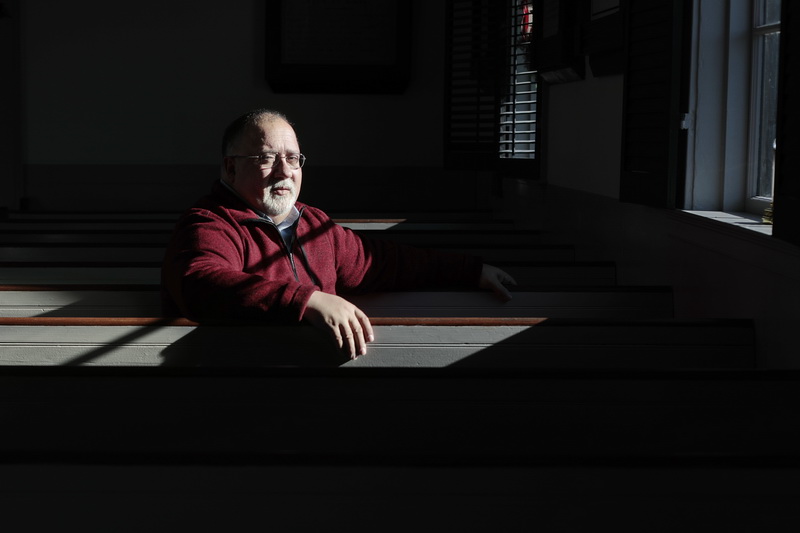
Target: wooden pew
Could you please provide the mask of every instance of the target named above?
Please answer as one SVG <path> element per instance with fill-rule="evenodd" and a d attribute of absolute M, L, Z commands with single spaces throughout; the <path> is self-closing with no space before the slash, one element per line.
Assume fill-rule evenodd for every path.
<path fill-rule="evenodd" d="M 0 284 L 41 284 L 45 285 L 62 284 L 80 285 L 87 284 L 122 284 L 155 285 L 160 284 L 160 263 L 151 262 L 127 264 L 112 262 L 56 263 L 51 261 L 0 264 Z M 557 287 L 562 286 L 610 286 L 616 284 L 616 265 L 612 262 L 569 261 L 565 262 L 552 261 L 540 262 L 500 261 L 493 264 L 504 269 L 520 283 L 529 286 Z"/>
<path fill-rule="evenodd" d="M 488 229 L 484 226 L 476 225 L 461 225 L 447 224 L 448 229 L 429 228 L 430 224 L 420 225 L 418 229 L 403 226 L 387 227 L 379 223 L 341 224 L 346 227 L 356 227 L 359 234 L 369 238 L 377 238 L 419 246 L 444 245 L 474 246 L 476 243 L 510 245 L 518 245 L 523 243 L 540 244 L 544 239 L 540 232 L 524 230 L 506 230 Z M 172 231 L 154 231 L 143 229 L 98 230 L 96 227 L 90 230 L 71 230 L 62 228 L 48 230 L 37 229 L 25 230 L 0 230 L 0 246 L 71 245 L 75 246 L 120 245 L 124 244 L 139 245 L 164 246 L 168 241 Z"/>
<path fill-rule="evenodd" d="M 187 321 L 152 318 L 128 318 L 20 317 L 0 319 L 0 366 L 77 365 L 102 366 L 215 366 L 228 367 L 294 366 L 307 368 L 339 366 L 356 367 L 449 368 L 453 367 L 502 368 L 578 368 L 609 369 L 752 368 L 754 364 L 753 332 L 750 320 L 628 320 L 525 318 L 412 318 L 374 317 L 375 339 L 366 355 L 350 362 L 334 348 L 327 334 L 310 326 L 200 325 Z"/>
<path fill-rule="evenodd" d="M 800 377 L 796 371 L 629 371 L 339 368 L 302 370 L 293 368 L 243 369 L 48 367 L 0 367 L 3 419 L 0 474 L 6 488 L 3 524 L 11 531 L 58 531 L 67 523 L 81 522 L 82 531 L 103 531 L 125 516 L 125 531 L 165 531 L 177 524 L 196 531 L 255 530 L 267 522 L 272 530 L 313 531 L 345 525 L 352 531 L 392 530 L 519 531 L 587 531 L 608 523 L 621 530 L 676 531 L 789 531 L 796 520 L 800 481 L 800 434 L 794 407 L 800 403 Z"/>
<path fill-rule="evenodd" d="M 163 246 L 172 228 L 176 214 L 155 215 L 139 214 L 11 214 L 10 219 L 0 223 L 0 258 L 0 284 L 82 284 L 89 283 L 128 284 L 157 284 Z M 485 255 L 485 260 L 503 268 L 523 284 L 533 286 L 606 286 L 616 284 L 616 269 L 612 262 L 575 262 L 572 247 L 545 242 L 551 237 L 544 237 L 537 231 L 518 229 L 512 222 L 492 219 L 479 220 L 466 214 L 440 213 L 427 213 L 422 215 L 393 218 L 362 217 L 352 218 L 340 217 L 335 220 L 368 236 L 391 239 L 415 245 L 465 251 Z"/>
<path fill-rule="evenodd" d="M 508 246 L 529 244 L 533 245 L 542 244 L 545 239 L 540 232 L 514 229 L 508 230 L 488 229 L 484 226 L 447 224 L 447 229 L 430 228 L 430 224 L 418 225 L 418 230 L 403 226 L 387 227 L 382 223 L 363 223 L 341 224 L 346 227 L 355 227 L 357 232 L 364 237 L 382 239 L 417 246 L 461 246 L 498 245 Z M 166 246 L 172 231 L 156 231 L 141 229 L 98 230 L 95 226 L 92 230 L 71 230 L 63 228 L 47 230 L 39 229 L 23 230 L 0 230 L 0 247 L 64 246 L 94 246 L 103 245 Z"/>
<path fill-rule="evenodd" d="M 510 302 L 501 302 L 488 291 L 428 291 L 381 293 L 345 296 L 372 317 L 386 316 L 397 317 L 423 316 L 430 317 L 518 317 L 547 316 L 553 318 L 669 318 L 673 316 L 673 298 L 671 290 L 665 287 L 596 287 L 592 288 L 564 288 L 551 290 L 523 288 L 512 288 L 514 296 Z M 121 286 L 85 285 L 81 286 L 3 285 L 0 289 L 0 316 L 9 317 L 41 316 L 104 317 L 153 317 L 161 315 L 160 291 L 157 286 Z"/>
<path fill-rule="evenodd" d="M 26 264 L 47 261 L 60 264 L 79 263 L 121 263 L 125 264 L 144 263 L 156 263 L 163 259 L 165 246 L 130 244 L 94 244 L 82 245 L 49 243 L 41 245 L 0 246 L 0 265 Z M 431 247 L 441 250 L 468 254 L 483 257 L 486 262 L 518 261 L 537 262 L 550 261 L 572 261 L 576 258 L 574 248 L 567 245 L 533 245 L 519 246 L 491 244 L 455 245 L 441 243 Z"/>
<path fill-rule="evenodd" d="M 103 235 L 120 234 L 140 235 L 143 242 L 163 243 L 168 239 L 174 227 L 177 218 L 164 220 L 151 219 L 110 219 L 22 220 L 0 220 L 0 244 L 26 242 L 26 238 L 40 239 L 44 240 L 51 239 L 73 240 L 77 242 L 94 238 L 102 239 Z M 474 219 L 466 221 L 430 220 L 416 220 L 404 218 L 369 217 L 367 218 L 333 218 L 334 222 L 350 229 L 367 232 L 380 231 L 396 234 L 427 232 L 433 233 L 467 231 L 479 235 L 489 232 L 499 236 L 504 233 L 522 236 L 538 236 L 542 234 L 535 230 L 518 228 L 514 223 L 506 221 L 479 221 Z"/>
<path fill-rule="evenodd" d="M 118 217 L 63 220 L 35 217 L 28 220 L 24 218 L 0 222 L 0 262 L 37 261 L 45 252 L 58 261 L 72 260 L 73 252 L 61 248 L 74 249 L 89 260 L 100 261 L 116 255 L 120 248 L 137 248 L 120 252 L 132 258 L 152 260 L 160 252 L 139 250 L 146 248 L 162 250 L 168 240 L 174 225 L 174 219 L 160 221 L 152 218 L 138 219 L 125 219 Z M 570 260 L 574 258 L 571 247 L 552 243 L 544 243 L 540 232 L 528 229 L 520 229 L 506 221 L 449 220 L 443 219 L 411 221 L 407 218 L 336 218 L 335 222 L 355 230 L 367 238 L 379 238 L 419 246 L 459 250 L 480 255 L 488 255 L 495 260 L 503 260 L 511 257 L 525 259 L 530 248 L 542 248 L 543 252 L 535 254 L 542 259 L 557 260 Z M 107 248 L 111 249 L 108 254 L 87 248 Z M 510 254 L 509 248 L 516 251 Z"/>
<path fill-rule="evenodd" d="M 19 220 L 0 222 L 0 264 L 11 266 L 47 260 L 64 264 L 77 261 L 103 263 L 118 261 L 130 263 L 154 262 L 160 260 L 174 225 L 174 221 L 136 220 L 91 220 L 65 221 L 43 219 L 30 221 Z M 528 261 L 571 261 L 575 259 L 572 246 L 542 242 L 541 234 L 537 231 L 517 229 L 505 222 L 498 223 L 437 221 L 429 222 L 410 222 L 406 219 L 335 219 L 340 223 L 357 231 L 368 238 L 378 238 L 414 245 L 468 253 L 485 257 L 487 261 L 523 260 Z"/>
<path fill-rule="evenodd" d="M 435 211 L 406 210 L 402 211 L 326 211 L 331 218 L 337 220 L 383 220 L 387 219 L 426 223 L 432 222 L 461 223 L 479 222 L 484 223 L 517 225 L 515 221 L 490 210 L 450 210 L 444 209 Z M 135 223 L 143 221 L 172 224 L 181 216 L 181 212 L 73 212 L 6 211 L 0 219 L 0 223 L 24 222 L 49 224 L 62 222 L 113 223 Z"/>
<path fill-rule="evenodd" d="M 593 498 L 613 484 L 610 478 L 590 487 L 582 485 L 591 469 L 617 467 L 610 477 L 641 473 L 617 497 L 625 503 L 655 474 L 683 495 L 688 487 L 674 484 L 675 468 L 705 469 L 721 483 L 713 503 L 732 481 L 750 486 L 775 477 L 779 484 L 766 486 L 768 503 L 774 502 L 774 492 L 800 463 L 800 433 L 794 408 L 800 401 L 800 375 L 795 371 L 678 371 L 488 370 L 453 367 L 438 369 L 334 368 L 330 369 L 254 368 L 209 370 L 190 368 L 0 367 L 0 388 L 6 412 L 0 450 L 6 462 L 28 464 L 129 465 L 135 467 L 162 465 L 268 466 L 386 467 L 392 476 L 406 468 L 444 468 L 446 476 L 454 476 L 453 467 L 465 468 L 464 479 L 498 467 L 489 480 L 545 484 L 535 495 L 547 501 L 562 466 L 569 480 L 577 475 L 576 490 Z M 537 477 L 522 469 L 544 468 Z M 341 483 L 336 470 L 327 474 Z M 735 477 L 728 469 L 745 469 Z M 307 476 L 299 476 L 307 490 Z"/>

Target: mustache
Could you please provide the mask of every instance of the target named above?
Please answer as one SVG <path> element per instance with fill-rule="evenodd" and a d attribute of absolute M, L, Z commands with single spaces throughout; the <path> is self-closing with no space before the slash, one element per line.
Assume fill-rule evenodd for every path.
<path fill-rule="evenodd" d="M 284 179 L 274 183 L 269 184 L 267 188 L 269 190 L 273 190 L 279 188 L 283 189 L 287 189 L 294 193 L 295 189 L 295 185 L 292 179 Z"/>

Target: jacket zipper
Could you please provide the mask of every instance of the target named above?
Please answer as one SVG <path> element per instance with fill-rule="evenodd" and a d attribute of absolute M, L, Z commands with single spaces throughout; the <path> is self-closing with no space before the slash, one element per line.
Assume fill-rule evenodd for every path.
<path fill-rule="evenodd" d="M 298 276 L 294 259 L 294 256 L 291 250 L 290 251 L 283 240 L 282 236 L 280 236 L 284 249 L 286 249 L 295 280 L 299 282 L 299 276 Z M 292 243 L 294 246 L 294 238 Z"/>
<path fill-rule="evenodd" d="M 283 249 L 290 264 L 295 280 L 299 282 L 299 277 L 297 271 L 293 253 L 287 246 L 276 224 L 264 219 L 259 218 L 257 219 L 249 219 L 256 222 L 264 223 L 272 227 L 278 234 L 278 238 L 281 248 Z M 294 247 L 296 236 L 297 224 L 293 230 L 292 247 Z M 300 210 L 300 217 L 305 209 L 304 208 Z M 299 224 L 299 217 L 298 222 Z"/>
<path fill-rule="evenodd" d="M 297 272 L 296 265 L 294 259 L 294 255 L 292 251 L 286 244 L 280 231 L 274 223 L 269 223 L 274 229 L 277 233 L 281 248 L 283 249 L 290 264 L 295 280 L 299 282 L 299 277 Z M 292 247 L 294 247 L 294 243 L 296 238 L 296 229 L 292 237 Z"/>

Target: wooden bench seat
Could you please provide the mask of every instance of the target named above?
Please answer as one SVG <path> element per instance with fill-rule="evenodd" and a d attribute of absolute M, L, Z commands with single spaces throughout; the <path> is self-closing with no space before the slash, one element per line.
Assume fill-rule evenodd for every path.
<path fill-rule="evenodd" d="M 89 318 L 35 317 L 0 319 L 0 365 L 199 366 L 247 367 L 272 366 L 326 367 L 330 366 L 419 368 L 424 367 L 537 368 L 640 368 L 663 369 L 690 368 L 751 368 L 754 364 L 753 328 L 748 320 L 629 320 L 522 318 L 413 318 L 377 317 L 373 319 L 376 339 L 369 347 L 369 354 L 350 362 L 335 350 L 327 334 L 309 326 L 199 325 L 183 320 L 176 321 L 154 318 Z"/>
<path fill-rule="evenodd" d="M 491 292 L 477 291 L 427 291 L 380 293 L 346 297 L 372 317 L 384 316 L 405 317 L 413 316 L 464 317 L 476 316 L 499 317 L 516 317 L 547 316 L 553 318 L 668 318 L 673 316 L 673 299 L 671 289 L 664 287 L 599 287 L 597 288 L 540 290 L 525 289 L 512 289 L 515 297 L 509 302 L 500 302 Z M 71 288 L 67 286 L 33 286 L 7 285 L 0 287 L 0 316 L 8 317 L 45 316 L 99 316 L 146 317 L 159 316 L 161 307 L 159 288 L 151 286 L 112 286 L 88 285 Z"/>

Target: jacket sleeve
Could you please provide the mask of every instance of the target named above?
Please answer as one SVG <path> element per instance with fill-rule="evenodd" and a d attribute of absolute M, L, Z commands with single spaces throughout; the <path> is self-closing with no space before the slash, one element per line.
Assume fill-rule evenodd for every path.
<path fill-rule="evenodd" d="M 482 268 L 482 261 L 479 257 L 410 246 L 387 240 L 365 238 L 346 228 L 337 226 L 335 249 L 340 252 L 337 257 L 337 290 L 342 293 L 354 292 L 359 293 L 377 291 L 426 289 L 465 288 L 477 288 Z"/>
<path fill-rule="evenodd" d="M 178 314 L 198 321 L 239 319 L 252 320 L 262 320 L 268 317 L 272 320 L 294 322 L 301 319 L 309 298 L 317 288 L 313 285 L 302 284 L 293 280 L 273 280 L 244 271 L 244 241 L 235 226 L 206 211 L 189 213 L 177 224 L 162 267 L 162 291 L 165 313 Z"/>

